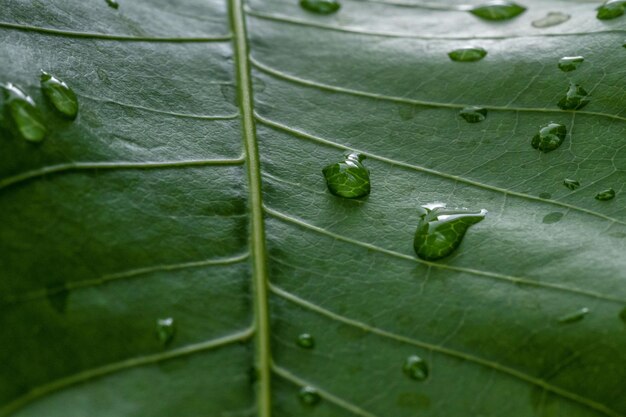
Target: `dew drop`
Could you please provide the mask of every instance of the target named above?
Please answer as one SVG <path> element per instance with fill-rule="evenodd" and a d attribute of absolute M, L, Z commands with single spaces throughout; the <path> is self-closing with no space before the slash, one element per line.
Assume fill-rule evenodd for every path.
<path fill-rule="evenodd" d="M 40 80 L 42 91 L 44 94 L 61 114 L 70 119 L 75 119 L 78 111 L 78 101 L 74 92 L 65 82 L 42 70 Z"/>
<path fill-rule="evenodd" d="M 559 212 L 553 212 L 544 216 L 542 222 L 545 224 L 552 224 L 560 221 L 563 216 L 563 213 Z"/>
<path fill-rule="evenodd" d="M 545 28 L 555 26 L 563 23 L 570 19 L 571 16 L 567 14 L 559 12 L 549 12 L 545 17 L 532 21 L 532 26 L 536 28 Z"/>
<path fill-rule="evenodd" d="M 466 46 L 468 47 L 459 48 L 448 52 L 448 55 L 451 60 L 459 62 L 473 62 L 478 61 L 484 58 L 487 54 L 487 52 L 484 48 L 476 46 Z"/>
<path fill-rule="evenodd" d="M 588 93 L 578 84 L 571 83 L 566 94 L 558 103 L 559 107 L 564 110 L 577 110 L 582 108 L 589 103 Z"/>
<path fill-rule="evenodd" d="M 625 307 L 620 311 L 619 316 L 619 317 L 626 325 L 626 307 Z"/>
<path fill-rule="evenodd" d="M 582 320 L 590 311 L 588 308 L 584 307 L 574 312 L 562 316 L 558 319 L 559 323 L 563 323 L 565 324 L 577 322 Z"/>
<path fill-rule="evenodd" d="M 422 358 L 417 355 L 410 355 L 405 361 L 403 367 L 403 371 L 405 375 L 414 380 L 423 381 L 427 379 L 429 374 L 429 370 L 427 364 Z"/>
<path fill-rule="evenodd" d="M 552 195 L 550 193 L 546 192 L 540 192 L 538 196 L 543 199 L 544 199 L 548 200 L 552 198 Z"/>
<path fill-rule="evenodd" d="M 571 190 L 575 190 L 580 187 L 580 182 L 576 180 L 566 178 L 563 182 L 564 186 Z"/>
<path fill-rule="evenodd" d="M 558 65 L 559 69 L 564 72 L 568 72 L 576 70 L 583 61 L 584 63 L 584 56 L 567 56 L 569 57 L 564 57 L 559 60 Z"/>
<path fill-rule="evenodd" d="M 525 7 L 510 1 L 495 0 L 473 7 L 469 11 L 473 14 L 481 18 L 494 21 L 511 19 L 523 13 L 526 9 Z"/>
<path fill-rule="evenodd" d="M 315 343 L 314 339 L 312 335 L 308 333 L 303 333 L 298 336 L 297 341 L 297 345 L 303 348 L 307 349 L 311 349 L 314 347 Z"/>
<path fill-rule="evenodd" d="M 341 7 L 340 3 L 336 0 L 300 0 L 301 7 L 308 11 L 319 14 L 325 15 L 332 14 L 338 11 Z"/>
<path fill-rule="evenodd" d="M 105 0 L 108 6 L 114 9 L 118 9 L 119 7 L 119 3 L 115 0 Z"/>
<path fill-rule="evenodd" d="M 482 121 L 486 119 L 487 113 L 487 109 L 482 107 L 476 106 L 470 106 L 462 109 L 459 113 L 460 116 L 469 123 L 477 123 Z"/>
<path fill-rule="evenodd" d="M 321 397 L 317 389 L 313 387 L 309 386 L 304 386 L 306 387 L 302 387 L 299 393 L 299 399 L 304 405 L 311 406 L 315 405 L 319 403 L 321 399 Z"/>
<path fill-rule="evenodd" d="M 418 257 L 427 260 L 436 260 L 447 256 L 455 250 L 461 243 L 466 232 L 469 227 L 483 220 L 488 210 L 483 209 L 479 211 L 457 210 L 447 209 L 443 207 L 437 207 L 432 209 L 423 207 L 424 212 L 421 215 L 414 238 L 414 249 Z"/>
<path fill-rule="evenodd" d="M 156 336 L 159 341 L 165 346 L 171 342 L 175 334 L 175 323 L 173 318 L 169 317 L 170 318 L 157 319 L 156 324 Z"/>
<path fill-rule="evenodd" d="M 5 107 L 20 135 L 24 139 L 31 142 L 40 142 L 44 139 L 47 132 L 40 112 L 32 98 L 25 93 L 21 88 L 11 83 L 1 85 L 4 93 Z"/>
<path fill-rule="evenodd" d="M 608 189 L 600 192 L 596 194 L 595 199 L 601 201 L 607 201 L 613 199 L 617 193 L 611 188 Z"/>
<path fill-rule="evenodd" d="M 334 163 L 327 166 L 322 171 L 326 181 L 329 191 L 334 195 L 346 198 L 356 198 L 364 196 L 370 193 L 370 184 L 369 171 L 360 163 L 365 159 L 365 155 L 350 151 L 344 153 L 345 161 Z"/>
<path fill-rule="evenodd" d="M 546 125 L 542 126 L 537 134 L 533 138 L 531 142 L 532 147 L 546 153 L 557 149 L 565 139 L 567 131 L 565 125 L 559 123 L 551 122 Z"/>
<path fill-rule="evenodd" d="M 621 16 L 625 13 L 626 9 L 626 0 L 607 0 L 604 4 L 597 8 L 597 13 L 596 17 L 601 20 L 607 20 L 616 18 Z"/>

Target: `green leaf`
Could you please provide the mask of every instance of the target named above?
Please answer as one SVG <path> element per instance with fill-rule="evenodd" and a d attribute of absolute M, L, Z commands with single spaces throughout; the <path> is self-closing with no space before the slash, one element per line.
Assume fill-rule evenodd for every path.
<path fill-rule="evenodd" d="M 3 4 L 0 20 L 0 83 L 19 85 L 35 102 L 48 133 L 41 143 L 25 142 L 12 128 L 10 111 L 0 118 L 0 374 L 0 416 L 38 417 L 357 416 L 509 416 L 626 417 L 626 259 L 625 151 L 626 115 L 624 18 L 597 20 L 597 3 L 525 0 L 526 12 L 501 23 L 479 19 L 457 2 L 418 3 L 414 0 L 343 0 L 335 14 L 315 15 L 292 0 L 120 0 L 117 10 L 102 0 L 12 1 Z M 419 260 L 412 246 L 423 204 L 446 203 L 449 209 L 488 210 L 485 219 L 469 228 L 458 249 L 437 262 Z M 346 150 L 365 155 L 372 193 L 354 200 L 330 194 L 321 169 L 340 160 Z M 62 118 L 40 90 L 41 69 L 64 81 L 76 94 L 80 109 L 75 121 Z M 551 122 L 566 125 L 567 135 L 559 148 L 544 154 L 530 145 L 540 128 Z M 488 59 L 465 64 L 452 63 L 447 54 L 470 43 L 487 50 Z M 585 109 L 563 110 L 558 105 L 572 82 L 588 92 Z M 530 23 L 560 10 L 572 18 L 556 26 L 537 28 Z M 488 118 L 467 124 L 458 112 L 472 106 L 487 110 Z M 582 55 L 585 63 L 568 74 L 558 69 L 559 58 Z M 406 374 L 406 364 L 419 363 L 420 379 Z M 616 192 L 610 201 L 593 198 L 609 188 Z M 311 335 L 312 349 L 298 343 L 301 334 Z M 163 336 L 163 323 L 175 323 Z"/>

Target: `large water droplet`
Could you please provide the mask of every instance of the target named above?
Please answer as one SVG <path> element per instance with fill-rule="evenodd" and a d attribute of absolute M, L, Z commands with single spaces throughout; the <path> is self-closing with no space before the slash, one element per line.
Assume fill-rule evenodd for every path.
<path fill-rule="evenodd" d="M 119 3 L 115 0 L 105 0 L 108 6 L 114 9 L 118 9 L 119 7 Z"/>
<path fill-rule="evenodd" d="M 473 225 L 483 220 L 488 210 L 472 211 L 447 209 L 443 207 L 438 207 L 433 209 L 428 208 L 424 208 L 424 212 L 421 216 L 414 238 L 414 249 L 418 257 L 427 260 L 436 260 L 447 256 L 455 250 L 460 244 L 468 228 Z"/>
<path fill-rule="evenodd" d="M 18 132 L 23 139 L 33 142 L 41 142 L 45 137 L 47 131 L 42 119 L 41 114 L 32 98 L 25 93 L 21 88 L 11 83 L 1 85 L 4 95 L 5 107 Z"/>
<path fill-rule="evenodd" d="M 555 26 L 563 23 L 570 19 L 571 16 L 567 14 L 559 12 L 549 12 L 545 17 L 532 21 L 532 26 L 538 28 L 545 28 Z"/>
<path fill-rule="evenodd" d="M 365 155 L 350 151 L 344 153 L 345 160 L 341 162 L 330 164 L 323 169 L 323 173 L 329 190 L 334 195 L 346 198 L 356 198 L 364 196 L 370 193 L 370 184 L 369 171 L 360 163 L 365 159 Z"/>
<path fill-rule="evenodd" d="M 427 379 L 429 374 L 429 370 L 427 364 L 422 358 L 417 355 L 410 355 L 405 361 L 403 367 L 403 371 L 409 378 L 420 381 L 423 381 Z"/>
<path fill-rule="evenodd" d="M 317 389 L 313 387 L 309 386 L 304 386 L 306 387 L 302 387 L 299 393 L 299 398 L 302 403 L 306 405 L 311 406 L 315 405 L 319 403 L 321 399 L 321 397 Z"/>
<path fill-rule="evenodd" d="M 625 14 L 626 8 L 626 0 L 608 0 L 602 5 L 597 9 L 597 18 L 603 20 L 607 20 L 616 18 Z"/>
<path fill-rule="evenodd" d="M 560 317 L 558 320 L 561 323 L 572 323 L 577 322 L 583 319 L 590 311 L 588 308 L 584 307 L 576 311 L 565 315 Z"/>
<path fill-rule="evenodd" d="M 589 103 L 588 93 L 579 85 L 571 82 L 566 94 L 558 103 L 559 107 L 564 110 L 577 110 L 582 108 Z"/>
<path fill-rule="evenodd" d="M 580 187 L 580 182 L 576 180 L 565 178 L 567 179 L 564 179 L 563 183 L 568 189 L 573 190 L 574 190 Z"/>
<path fill-rule="evenodd" d="M 50 74 L 42 70 L 41 75 L 41 87 L 44 94 L 61 114 L 71 119 L 75 119 L 78 111 L 78 102 L 74 91 L 64 82 Z"/>
<path fill-rule="evenodd" d="M 575 71 L 581 63 L 585 61 L 583 56 L 567 56 L 569 57 L 564 57 L 559 60 L 558 64 L 558 68 L 565 72 Z"/>
<path fill-rule="evenodd" d="M 487 113 L 487 109 L 482 107 L 476 106 L 470 106 L 462 109 L 459 113 L 460 116 L 469 123 L 476 123 L 485 120 Z"/>
<path fill-rule="evenodd" d="M 475 46 L 466 46 L 468 47 L 459 48 L 448 52 L 448 55 L 451 60 L 459 62 L 473 62 L 478 61 L 484 58 L 487 54 L 487 52 L 484 48 Z"/>
<path fill-rule="evenodd" d="M 156 324 L 156 334 L 157 338 L 164 346 L 170 343 L 173 338 L 175 334 L 175 323 L 173 318 L 169 317 L 170 318 L 157 319 Z"/>
<path fill-rule="evenodd" d="M 303 348 L 307 349 L 311 349 L 314 347 L 315 343 L 314 339 L 312 335 L 308 333 L 303 333 L 298 336 L 297 341 L 297 345 Z"/>
<path fill-rule="evenodd" d="M 505 20 L 513 18 L 524 12 L 526 8 L 513 2 L 498 0 L 494 0 L 474 7 L 470 9 L 470 13 L 487 20 Z"/>
<path fill-rule="evenodd" d="M 300 0 L 300 4 L 302 8 L 309 11 L 314 13 L 326 15 L 334 13 L 338 11 L 341 7 L 340 3 L 336 0 Z"/>
<path fill-rule="evenodd" d="M 612 187 L 608 189 L 600 192 L 596 194 L 595 199 L 601 201 L 607 201 L 612 199 L 615 197 L 616 193 Z"/>
<path fill-rule="evenodd" d="M 549 152 L 558 148 L 565 139 L 567 131 L 565 125 L 559 123 L 551 122 L 546 125 L 542 126 L 537 134 L 533 138 L 531 142 L 532 147 L 543 152 Z"/>
<path fill-rule="evenodd" d="M 557 222 L 560 221 L 563 216 L 563 213 L 559 212 L 553 212 L 544 216 L 542 222 L 545 224 L 552 224 Z"/>

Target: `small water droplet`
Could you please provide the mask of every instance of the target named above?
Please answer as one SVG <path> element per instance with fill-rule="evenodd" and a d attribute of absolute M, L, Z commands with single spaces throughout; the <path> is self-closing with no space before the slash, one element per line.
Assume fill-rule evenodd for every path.
<path fill-rule="evenodd" d="M 311 406 L 315 405 L 319 403 L 321 399 L 321 397 L 317 389 L 313 387 L 309 386 L 304 386 L 306 387 L 302 387 L 299 393 L 299 399 L 304 405 Z"/>
<path fill-rule="evenodd" d="M 42 90 L 44 94 L 61 114 L 70 119 L 75 119 L 78 111 L 78 101 L 74 92 L 65 82 L 42 70 L 40 81 Z"/>
<path fill-rule="evenodd" d="M 484 58 L 487 54 L 487 52 L 484 48 L 476 46 L 468 46 L 456 49 L 449 52 L 448 53 L 449 58 L 454 61 L 461 62 L 473 62 L 478 61 Z"/>
<path fill-rule="evenodd" d="M 567 131 L 565 125 L 559 123 L 551 122 L 546 125 L 542 126 L 537 134 L 533 138 L 531 142 L 532 147 L 545 153 L 557 149 L 565 139 Z"/>
<path fill-rule="evenodd" d="M 552 195 L 550 193 L 546 192 L 541 192 L 543 193 L 539 193 L 538 197 L 539 195 L 540 198 L 548 200 L 552 198 Z"/>
<path fill-rule="evenodd" d="M 460 116 L 469 123 L 477 123 L 482 121 L 486 119 L 487 113 L 487 109 L 482 107 L 476 106 L 470 106 L 462 109 L 459 113 Z"/>
<path fill-rule="evenodd" d="M 564 57 L 559 60 L 558 64 L 558 68 L 564 72 L 568 72 L 576 70 L 583 61 L 584 63 L 584 56 L 567 56 L 569 57 Z"/>
<path fill-rule="evenodd" d="M 436 260 L 447 256 L 458 248 L 468 228 L 473 225 L 483 220 L 488 210 L 475 211 L 447 209 L 443 207 L 438 207 L 433 209 L 428 208 L 424 208 L 420 218 L 414 238 L 414 249 L 418 257 L 427 260 Z"/>
<path fill-rule="evenodd" d="M 580 182 L 576 180 L 565 178 L 567 179 L 564 179 L 563 183 L 567 188 L 571 190 L 575 190 L 580 187 Z"/>
<path fill-rule="evenodd" d="M 538 28 L 545 28 L 555 26 L 563 23 L 570 19 L 571 15 L 559 12 L 549 12 L 545 17 L 532 21 L 532 26 Z"/>
<path fill-rule="evenodd" d="M 300 0 L 300 4 L 302 8 L 311 12 L 319 14 L 326 15 L 331 14 L 336 12 L 340 9 L 341 5 L 337 0 Z"/>
<path fill-rule="evenodd" d="M 356 198 L 364 196 L 370 193 L 370 184 L 369 171 L 362 165 L 362 161 L 365 159 L 365 155 L 350 151 L 344 153 L 345 161 L 334 163 L 327 166 L 322 170 L 329 190 L 334 195 L 346 198 Z"/>
<path fill-rule="evenodd" d="M 57 312 L 61 313 L 65 313 L 67 307 L 69 295 L 69 291 L 64 283 L 59 284 L 52 284 L 47 286 L 47 298 L 51 305 Z"/>
<path fill-rule="evenodd" d="M 157 319 L 156 324 L 156 334 L 157 338 L 164 346 L 170 343 L 173 338 L 175 334 L 175 323 L 173 318 L 169 317 L 170 318 Z"/>
<path fill-rule="evenodd" d="M 597 13 L 596 17 L 601 20 L 607 20 L 616 18 L 625 14 L 626 8 L 626 0 L 607 0 L 604 4 L 597 8 Z"/>
<path fill-rule="evenodd" d="M 0 85 L 4 93 L 5 107 L 18 132 L 23 139 L 33 142 L 41 142 L 45 137 L 47 131 L 40 112 L 32 98 L 25 93 L 21 88 L 11 83 L 8 83 L 4 85 Z"/>
<path fill-rule="evenodd" d="M 588 93 L 579 85 L 571 82 L 566 94 L 558 103 L 559 107 L 564 110 L 577 110 L 582 108 L 589 103 Z"/>
<path fill-rule="evenodd" d="M 552 224 L 560 221 L 563 216 L 563 213 L 559 212 L 553 212 L 544 216 L 543 221 L 541 221 L 545 224 Z"/>
<path fill-rule="evenodd" d="M 417 355 L 410 355 L 405 361 L 403 367 L 403 371 L 409 378 L 420 381 L 423 381 L 427 379 L 429 374 L 429 370 L 427 364 L 422 358 Z"/>
<path fill-rule="evenodd" d="M 312 335 L 308 333 L 303 333 L 298 336 L 297 341 L 297 345 L 303 348 L 307 349 L 311 349 L 314 347 L 315 343 L 314 339 Z"/>
<path fill-rule="evenodd" d="M 626 325 L 626 307 L 625 307 L 620 311 L 619 316 L 619 317 Z"/>
<path fill-rule="evenodd" d="M 119 7 L 119 3 L 115 0 L 105 0 L 108 6 L 114 9 L 118 9 Z"/>
<path fill-rule="evenodd" d="M 494 0 L 474 7 L 469 10 L 472 14 L 487 20 L 505 20 L 513 18 L 523 13 L 526 9 L 525 7 L 510 1 Z"/>
<path fill-rule="evenodd" d="M 572 313 L 567 314 L 559 318 L 558 321 L 565 324 L 577 322 L 583 319 L 590 311 L 588 308 L 584 307 Z"/>
<path fill-rule="evenodd" d="M 608 189 L 600 192 L 596 194 L 595 199 L 601 201 L 607 201 L 613 199 L 617 193 L 611 188 Z"/>

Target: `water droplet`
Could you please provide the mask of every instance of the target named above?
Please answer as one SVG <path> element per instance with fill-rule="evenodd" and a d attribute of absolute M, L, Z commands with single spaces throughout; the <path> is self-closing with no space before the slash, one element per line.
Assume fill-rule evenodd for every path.
<path fill-rule="evenodd" d="M 32 98 L 25 93 L 21 88 L 11 83 L 8 83 L 1 86 L 4 93 L 5 106 L 11 118 L 21 137 L 28 141 L 35 142 L 40 142 L 45 138 L 46 132 L 46 128 L 43 122 L 40 112 Z"/>
<path fill-rule="evenodd" d="M 470 106 L 462 109 L 459 113 L 460 116 L 469 123 L 477 123 L 482 121 L 486 119 L 487 113 L 487 109 L 482 107 L 474 106 Z"/>
<path fill-rule="evenodd" d="M 597 194 L 596 193 L 595 199 L 601 201 L 607 201 L 612 199 L 615 197 L 616 193 L 613 188 L 609 188 L 609 189 L 602 191 Z"/>
<path fill-rule="evenodd" d="M 314 387 L 308 386 L 304 386 L 306 387 L 302 387 L 299 393 L 299 398 L 302 403 L 308 406 L 312 406 L 318 404 L 321 399 L 319 392 Z"/>
<path fill-rule="evenodd" d="M 69 291 L 64 283 L 59 284 L 52 284 L 47 286 L 47 298 L 52 307 L 59 313 L 65 313 L 67 307 L 69 295 Z"/>
<path fill-rule="evenodd" d="M 44 94 L 61 114 L 71 119 L 75 119 L 78 111 L 78 102 L 74 91 L 64 82 L 50 74 L 44 71 L 41 71 L 41 87 Z"/>
<path fill-rule="evenodd" d="M 589 103 L 588 93 L 578 84 L 571 83 L 566 94 L 558 103 L 559 107 L 564 110 L 577 110 L 582 108 Z"/>
<path fill-rule="evenodd" d="M 610 0 L 607 1 L 597 9 L 597 18 L 601 20 L 607 20 L 616 18 L 623 15 L 626 10 L 626 0 Z"/>
<path fill-rule="evenodd" d="M 545 215 L 542 222 L 545 224 L 552 224 L 557 222 L 560 221 L 563 216 L 563 213 L 559 212 L 553 212 L 546 215 Z"/>
<path fill-rule="evenodd" d="M 546 192 L 539 193 L 538 197 L 544 199 L 548 200 L 552 198 L 552 195 L 550 193 Z"/>
<path fill-rule="evenodd" d="M 472 211 L 447 209 L 443 207 L 432 208 L 424 208 L 424 212 L 420 216 L 420 220 L 418 224 L 414 239 L 414 249 L 418 257 L 427 260 L 436 260 L 447 256 L 455 250 L 460 244 L 468 228 L 473 225 L 483 220 L 488 210 Z"/>
<path fill-rule="evenodd" d="M 118 9 L 119 7 L 119 3 L 115 0 L 105 0 L 108 6 L 114 9 Z"/>
<path fill-rule="evenodd" d="M 300 4 L 302 8 L 309 11 L 314 13 L 326 15 L 334 13 L 338 11 L 341 7 L 340 3 L 336 0 L 300 0 Z"/>
<path fill-rule="evenodd" d="M 555 26 L 563 23 L 570 19 L 571 16 L 567 14 L 559 12 L 549 12 L 545 17 L 532 21 L 532 26 L 538 28 L 545 28 Z"/>
<path fill-rule="evenodd" d="M 157 338 L 164 346 L 170 343 L 174 336 L 175 332 L 175 324 L 174 319 L 170 317 L 171 318 L 157 319 L 156 324 L 156 334 Z"/>
<path fill-rule="evenodd" d="M 580 187 L 580 182 L 576 180 L 565 178 L 567 179 L 564 179 L 563 183 L 568 189 L 573 190 L 574 190 Z"/>
<path fill-rule="evenodd" d="M 626 324 L 626 307 L 624 307 L 619 314 L 619 318 Z"/>
<path fill-rule="evenodd" d="M 565 125 L 559 123 L 551 122 L 546 125 L 542 126 L 537 134 L 533 138 L 531 142 L 532 147 L 545 153 L 557 149 L 565 139 L 567 131 Z"/>
<path fill-rule="evenodd" d="M 484 48 L 475 46 L 466 46 L 468 47 L 459 48 L 449 52 L 448 55 L 451 60 L 459 62 L 473 62 L 478 61 L 484 58 L 487 54 L 487 52 Z"/>
<path fill-rule="evenodd" d="M 307 349 L 311 349 L 314 347 L 315 343 L 314 339 L 312 335 L 307 333 L 303 333 L 298 336 L 297 341 L 297 345 L 303 348 Z"/>
<path fill-rule="evenodd" d="M 564 72 L 568 72 L 576 70 L 581 63 L 585 61 L 583 56 L 562 57 L 558 63 L 558 68 Z"/>
<path fill-rule="evenodd" d="M 365 155 L 350 151 L 344 153 L 345 160 L 341 162 L 330 164 L 323 169 L 323 173 L 329 190 L 334 195 L 346 198 L 356 198 L 364 196 L 370 193 L 370 184 L 369 171 L 360 163 L 365 159 Z"/>
<path fill-rule="evenodd" d="M 567 314 L 559 318 L 558 321 L 561 323 L 566 323 L 564 324 L 577 322 L 583 319 L 590 311 L 588 308 L 584 307 L 572 313 Z"/>
<path fill-rule="evenodd" d="M 474 7 L 469 10 L 472 14 L 487 20 L 505 20 L 513 18 L 523 13 L 526 9 L 525 7 L 509 1 L 495 0 Z"/>
<path fill-rule="evenodd" d="M 427 379 L 429 374 L 429 370 L 427 365 L 425 361 L 420 357 L 416 355 L 410 355 L 405 361 L 403 367 L 403 371 L 409 378 L 420 381 L 423 381 Z"/>

